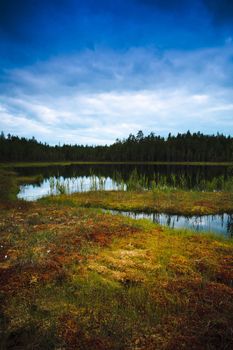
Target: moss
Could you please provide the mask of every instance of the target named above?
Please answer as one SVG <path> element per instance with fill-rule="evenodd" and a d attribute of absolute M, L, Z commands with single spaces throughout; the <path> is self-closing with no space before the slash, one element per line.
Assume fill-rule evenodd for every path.
<path fill-rule="evenodd" d="M 186 216 L 228 213 L 233 213 L 233 193 L 221 192 L 199 192 L 181 191 L 175 190 L 166 192 L 159 190 L 157 191 L 134 192 L 114 191 L 98 191 L 79 193 L 68 195 L 48 197 L 40 200 L 41 203 L 62 204 L 66 203 L 69 205 L 87 207 L 87 208 L 92 207 L 124 211 L 137 211 L 152 212 L 187 215 Z"/>
<path fill-rule="evenodd" d="M 167 349 L 232 349 L 231 329 L 233 309 L 232 272 L 233 242 L 213 235 L 197 235 L 190 231 L 172 230 L 158 226 L 145 220 L 138 221 L 88 208 L 83 208 L 63 203 L 60 198 L 58 206 L 56 201 L 15 205 L 11 207 L 7 205 L 0 212 L 1 235 L 0 242 L 0 284 L 1 311 L 0 325 L 2 334 L 0 344 L 0 348 L 75 349 Z"/>

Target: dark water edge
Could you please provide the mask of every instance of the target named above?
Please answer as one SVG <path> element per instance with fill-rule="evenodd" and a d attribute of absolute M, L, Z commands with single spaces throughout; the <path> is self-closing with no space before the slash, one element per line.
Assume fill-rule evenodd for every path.
<path fill-rule="evenodd" d="M 228 238 L 233 238 L 233 214 L 228 214 L 226 213 L 219 215 L 189 216 L 177 215 L 173 215 L 162 213 L 151 213 L 127 211 L 108 210 L 106 211 L 116 215 L 120 214 L 134 219 L 146 219 L 163 226 L 167 226 L 174 229 L 174 228 L 189 229 L 194 231 L 198 233 L 206 232 L 219 234 L 224 236 Z"/>

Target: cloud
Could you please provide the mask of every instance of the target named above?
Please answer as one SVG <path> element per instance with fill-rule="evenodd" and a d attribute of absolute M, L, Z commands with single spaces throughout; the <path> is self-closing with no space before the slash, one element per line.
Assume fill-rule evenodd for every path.
<path fill-rule="evenodd" d="M 207 133 L 214 133 L 218 131 L 227 134 L 233 129 L 233 108 L 232 101 L 233 89 L 232 85 L 233 65 L 232 59 L 233 49 L 232 44 L 212 49 L 204 49 L 193 51 L 172 51 L 162 52 L 152 48 L 148 49 L 134 48 L 119 54 L 111 50 L 88 51 L 70 56 L 62 56 L 21 69 L 10 69 L 5 71 L 5 78 L 0 87 L 0 130 L 30 137 L 33 135 L 40 140 L 54 144 L 60 142 L 98 144 L 112 143 L 117 138 L 127 137 L 130 132 L 136 133 L 140 128 L 146 133 L 152 131 L 166 136 L 170 132 L 201 131 Z"/>
<path fill-rule="evenodd" d="M 232 86 L 233 76 L 233 64 L 232 60 L 233 52 L 233 45 L 229 43 L 224 46 L 217 48 L 204 49 L 188 51 L 172 50 L 163 52 L 153 48 L 148 49 L 136 48 L 132 48 L 126 51 L 118 53 L 112 50 L 87 50 L 81 53 L 73 55 L 57 57 L 47 61 L 38 63 L 23 69 L 15 69 L 5 70 L 5 77 L 0 85 L 0 91 L 12 94 L 39 95 L 58 96 L 71 95 L 77 91 L 94 92 L 140 90 L 145 89 L 150 90 L 171 87 L 192 88 L 192 91 L 198 91 L 215 86 L 221 87 Z"/>
<path fill-rule="evenodd" d="M 10 130 L 29 137 L 33 135 L 44 141 L 50 139 L 52 143 L 64 142 L 72 143 L 104 144 L 113 142 L 118 137 L 125 137 L 131 132 L 136 133 L 140 128 L 146 132 L 154 131 L 158 134 L 167 135 L 169 131 L 174 132 L 191 130 L 196 131 L 200 130 L 208 132 L 212 123 L 212 132 L 216 132 L 224 127 L 226 132 L 232 128 L 233 122 L 231 118 L 233 111 L 233 105 L 227 102 L 233 91 L 228 91 L 229 96 L 213 95 L 193 95 L 188 91 L 180 89 L 175 91 L 163 90 L 158 91 L 152 90 L 131 91 L 96 93 L 77 93 L 69 98 L 66 97 L 45 101 L 43 105 L 30 98 L 22 101 L 18 99 L 6 100 L 1 109 L 1 127 L 6 131 Z M 18 113 L 12 113 L 9 107 L 14 105 Z"/>
<path fill-rule="evenodd" d="M 46 126 L 35 120 L 27 118 L 22 113 L 12 114 L 8 111 L 9 110 L 1 105 L 0 104 L 1 126 L 2 130 L 10 131 L 16 135 L 24 135 L 31 136 L 32 134 L 36 136 L 41 137 L 41 135 L 46 135 L 48 138 L 49 131 Z"/>
<path fill-rule="evenodd" d="M 232 1 L 222 0 L 199 0 L 195 1 L 177 0 L 98 0 L 0 0 L 0 49 L 4 54 L 0 59 L 0 130 L 37 138 L 52 143 L 62 142 L 81 143 L 111 143 L 118 137 L 125 137 L 130 133 L 142 129 L 146 132 L 154 131 L 166 135 L 169 131 L 174 132 L 199 129 L 204 132 L 220 132 L 229 133 L 232 129 L 232 111 L 233 49 L 231 27 L 233 16 L 233 8 Z"/>

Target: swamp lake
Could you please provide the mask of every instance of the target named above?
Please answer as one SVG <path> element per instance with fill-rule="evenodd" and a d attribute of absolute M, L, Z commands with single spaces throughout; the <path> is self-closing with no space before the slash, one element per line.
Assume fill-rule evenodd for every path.
<path fill-rule="evenodd" d="M 20 177 L 38 177 L 37 181 L 33 183 L 22 183 L 19 190 L 18 198 L 29 201 L 36 200 L 45 196 L 61 194 L 69 194 L 78 192 L 97 191 L 145 191 L 152 190 L 159 188 L 165 191 L 173 190 L 200 191 L 233 191 L 233 182 L 232 178 L 233 170 L 231 166 L 207 165 L 142 164 L 80 164 L 74 165 L 62 166 L 58 165 L 30 167 L 17 167 L 16 170 Z M 231 237 L 233 233 L 233 215 L 225 213 L 218 215 L 187 216 L 181 215 L 172 215 L 161 213 L 129 212 L 116 212 L 138 219 L 145 218 L 162 225 L 166 225 L 172 228 L 185 228 L 194 230 L 198 232 L 205 231 L 218 233 Z"/>

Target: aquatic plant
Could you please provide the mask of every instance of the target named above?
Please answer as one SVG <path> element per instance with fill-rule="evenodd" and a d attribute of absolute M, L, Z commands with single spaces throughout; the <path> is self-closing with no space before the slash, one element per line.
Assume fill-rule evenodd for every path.
<path fill-rule="evenodd" d="M 50 193 L 50 194 L 54 194 L 55 186 L 55 178 L 54 177 L 50 177 L 49 179 Z"/>

